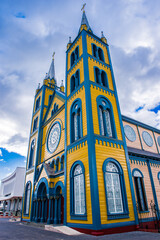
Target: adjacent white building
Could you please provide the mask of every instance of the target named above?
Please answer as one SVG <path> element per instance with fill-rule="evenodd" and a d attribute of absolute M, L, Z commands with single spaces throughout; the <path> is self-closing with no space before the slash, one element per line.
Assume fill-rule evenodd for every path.
<path fill-rule="evenodd" d="M 24 187 L 25 168 L 21 167 L 17 167 L 15 171 L 12 174 L 1 180 L 0 198 L 1 206 L 6 215 L 8 212 L 10 216 L 12 214 L 15 215 L 20 214 L 22 207 L 22 199 Z"/>

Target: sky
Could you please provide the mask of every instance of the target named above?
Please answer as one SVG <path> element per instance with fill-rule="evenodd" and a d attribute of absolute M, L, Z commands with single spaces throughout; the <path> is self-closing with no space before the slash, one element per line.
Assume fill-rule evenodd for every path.
<path fill-rule="evenodd" d="M 55 51 L 55 69 L 58 86 L 65 77 L 65 64 L 66 58 L 65 54 L 69 36 L 74 40 L 78 33 L 82 16 L 81 9 L 84 1 L 68 0 L 7 0 L 1 0 L 0 3 L 0 103 L 0 179 L 12 173 L 16 166 L 25 166 L 32 113 L 35 91 L 39 83 L 42 84 L 44 78 L 49 69 L 53 52 Z M 94 34 L 100 37 L 102 31 L 107 39 L 109 46 L 122 114 L 140 121 L 160 129 L 160 24 L 160 0 L 85 0 L 86 6 L 85 11 L 91 28 Z"/>

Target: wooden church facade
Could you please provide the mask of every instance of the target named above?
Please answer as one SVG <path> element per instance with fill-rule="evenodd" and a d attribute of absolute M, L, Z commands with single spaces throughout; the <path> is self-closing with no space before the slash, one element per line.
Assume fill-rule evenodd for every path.
<path fill-rule="evenodd" d="M 94 35 L 88 23 L 85 12 L 83 12 L 81 24 L 78 35 L 73 42 L 69 41 L 66 54 L 66 71 L 65 94 L 63 84 L 58 88 L 55 78 L 54 63 L 53 59 L 48 73 L 44 79 L 42 87 L 36 90 L 30 134 L 23 201 L 22 220 L 26 221 L 45 222 L 49 224 L 63 224 L 93 235 L 136 230 L 140 224 L 150 227 L 154 221 L 150 206 L 156 210 L 155 218 L 159 218 L 160 193 L 159 189 L 160 175 L 159 165 L 160 155 L 160 131 L 121 115 L 114 76 L 107 41 L 103 34 L 100 38 Z"/>

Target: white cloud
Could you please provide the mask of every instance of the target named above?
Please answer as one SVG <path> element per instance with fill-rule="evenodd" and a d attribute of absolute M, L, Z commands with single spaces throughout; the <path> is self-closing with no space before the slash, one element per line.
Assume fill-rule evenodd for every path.
<path fill-rule="evenodd" d="M 2 151 L 0 148 L 0 156 L 3 156 Z"/>
<path fill-rule="evenodd" d="M 5 160 L 4 159 L 0 159 L 0 162 L 5 162 Z"/>

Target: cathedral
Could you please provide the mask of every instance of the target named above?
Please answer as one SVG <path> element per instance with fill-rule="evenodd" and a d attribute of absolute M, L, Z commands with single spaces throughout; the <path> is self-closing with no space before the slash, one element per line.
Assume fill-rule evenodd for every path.
<path fill-rule="evenodd" d="M 121 115 L 112 64 L 107 40 L 102 32 L 100 38 L 94 34 L 88 22 L 84 9 L 78 34 L 74 41 L 69 40 L 66 53 L 66 69 L 65 90 L 63 84 L 58 88 L 55 76 L 54 55 L 49 70 L 44 79 L 42 86 L 37 89 L 35 94 L 28 149 L 22 212 L 22 221 L 52 224 L 62 224 L 82 232 L 94 235 L 132 231 L 142 228 L 150 228 L 154 225 L 159 223 L 160 214 L 159 210 L 160 200 L 160 130 Z"/>

